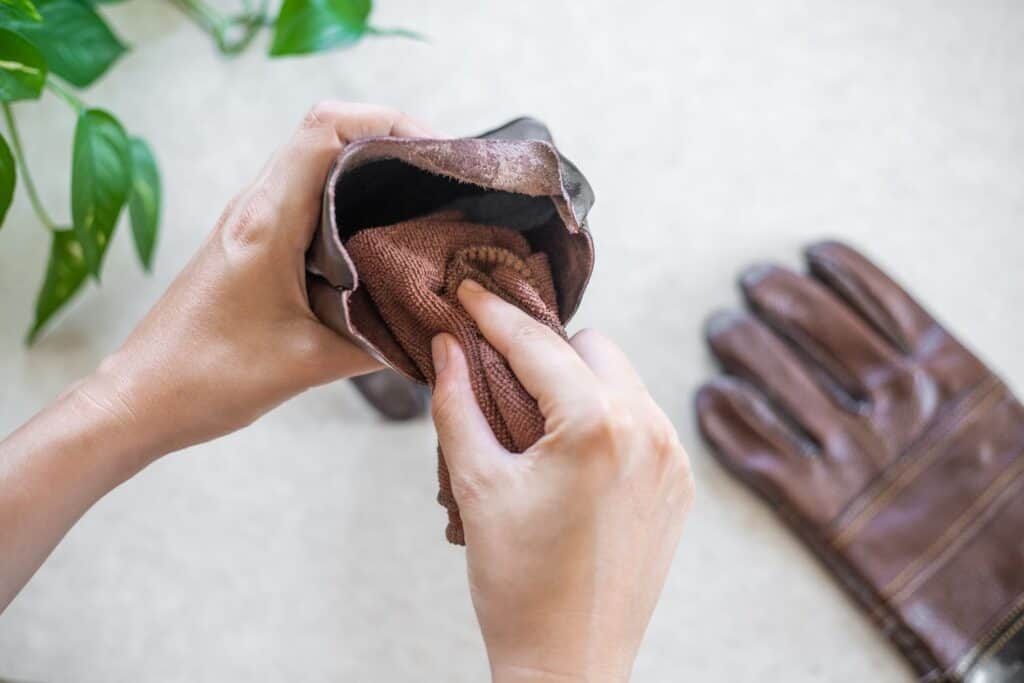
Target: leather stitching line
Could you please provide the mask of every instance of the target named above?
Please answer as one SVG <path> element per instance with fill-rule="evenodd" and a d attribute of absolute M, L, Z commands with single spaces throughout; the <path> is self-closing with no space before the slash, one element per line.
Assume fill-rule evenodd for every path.
<path fill-rule="evenodd" d="M 754 477 L 723 459 L 724 465 L 766 501 L 783 521 L 811 550 L 818 560 L 830 569 L 842 588 L 855 600 L 861 604 L 868 615 L 900 650 L 918 673 L 920 681 L 937 681 L 936 676 L 942 675 L 939 663 L 915 631 L 905 624 L 898 612 L 880 596 L 872 586 L 831 547 L 827 539 L 804 521 L 803 516 L 775 497 Z"/>
<path fill-rule="evenodd" d="M 913 478 L 930 464 L 930 456 L 934 455 L 947 434 L 981 408 L 986 406 L 991 400 L 993 390 L 1001 384 L 997 378 L 991 375 L 988 380 L 979 386 L 970 397 L 961 402 L 938 430 L 927 436 L 925 442 L 910 450 L 856 497 L 856 502 L 862 502 L 860 509 L 855 512 L 856 506 L 852 505 L 834 524 L 840 527 L 836 533 L 836 541 L 840 542 L 851 526 L 862 523 L 861 518 L 889 499 L 895 493 L 890 490 L 899 484 L 903 484 L 908 476 Z M 844 524 L 842 517 L 850 517 Z M 875 489 L 874 495 L 870 496 L 871 489 Z"/>
<path fill-rule="evenodd" d="M 1024 481 L 1019 475 L 1024 471 L 1024 458 L 1019 450 L 1014 461 L 972 504 L 920 557 L 909 565 L 883 589 L 883 595 L 890 595 L 893 602 L 898 603 L 907 598 L 957 551 L 965 544 L 1012 499 L 1012 494 L 1019 490 Z"/>
<path fill-rule="evenodd" d="M 995 390 L 1003 385 L 994 375 L 989 379 L 976 390 L 973 401 L 967 400 L 945 421 L 943 429 L 930 436 L 928 445 L 916 452 L 910 451 L 886 471 L 881 478 L 856 497 L 855 501 L 865 500 L 864 506 L 843 524 L 841 517 L 851 515 L 852 507 L 840 515 L 839 522 L 833 522 L 839 527 L 834 531 L 832 542 L 838 548 L 843 548 L 851 542 L 858 531 L 874 518 L 880 507 L 897 495 L 930 465 L 941 452 L 942 440 L 948 433 L 975 413 L 1002 398 Z M 875 489 L 874 495 L 869 497 L 870 489 Z"/>

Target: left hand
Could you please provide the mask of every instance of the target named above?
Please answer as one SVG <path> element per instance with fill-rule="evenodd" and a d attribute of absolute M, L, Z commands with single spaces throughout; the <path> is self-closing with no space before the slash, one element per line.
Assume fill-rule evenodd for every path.
<path fill-rule="evenodd" d="M 322 186 L 330 165 L 348 141 L 370 136 L 431 136 L 429 128 L 394 109 L 372 105 L 325 102 L 314 107 L 288 142 L 270 160 L 254 182 L 230 202 L 203 246 L 124 344 L 76 389 L 148 437 L 143 447 L 150 458 L 239 429 L 292 396 L 312 386 L 375 370 L 379 363 L 318 321 L 308 305 L 304 257 L 320 217 Z"/>
<path fill-rule="evenodd" d="M 377 368 L 377 362 L 319 322 L 308 306 L 304 261 L 319 217 L 322 185 L 331 163 L 348 141 L 369 136 L 428 136 L 430 130 L 396 110 L 376 106 L 328 102 L 313 108 L 291 140 L 272 158 L 253 184 L 230 203 L 203 246 L 124 344 L 90 374 L 0 444 L 0 613 L 77 519 L 102 496 L 160 455 L 239 429 L 288 398 L 312 386 Z"/>

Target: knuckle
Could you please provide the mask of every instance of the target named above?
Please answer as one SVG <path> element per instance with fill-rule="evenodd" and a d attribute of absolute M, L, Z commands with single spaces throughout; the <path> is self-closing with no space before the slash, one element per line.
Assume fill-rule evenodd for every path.
<path fill-rule="evenodd" d="M 302 128 L 313 128 L 326 126 L 331 114 L 337 107 L 337 103 L 330 100 L 323 100 L 318 102 L 309 109 L 302 122 Z"/>
<path fill-rule="evenodd" d="M 510 336 L 510 345 L 512 348 L 523 347 L 531 347 L 544 337 L 545 329 L 539 324 L 531 320 L 517 323 Z"/>
<path fill-rule="evenodd" d="M 232 196 L 221 213 L 215 225 L 215 230 L 219 231 L 223 230 L 230 220 L 241 200 L 243 195 L 240 192 Z"/>
<path fill-rule="evenodd" d="M 455 388 L 451 382 L 441 379 L 436 384 L 432 394 L 431 403 L 431 413 L 434 420 L 442 428 L 446 426 L 453 420 L 456 409 L 457 393 Z"/>
<path fill-rule="evenodd" d="M 609 344 L 610 340 L 605 334 L 593 328 L 585 328 L 576 333 L 573 337 L 573 346 L 579 345 L 585 347 L 598 346 L 603 346 Z"/>
<path fill-rule="evenodd" d="M 239 207 L 233 219 L 228 219 L 225 225 L 223 235 L 228 246 L 244 249 L 261 243 L 272 228 L 275 219 L 276 209 L 265 188 L 258 188 L 249 197 L 239 200 L 234 204 Z"/>
<path fill-rule="evenodd" d="M 459 505 L 463 507 L 470 506 L 485 498 L 484 492 L 487 488 L 487 480 L 483 474 L 474 470 L 461 469 L 455 472 L 450 472 L 450 482 L 452 493 Z"/>
<path fill-rule="evenodd" d="M 661 417 L 656 419 L 649 431 L 649 436 L 652 449 L 660 458 L 671 461 L 679 458 L 683 452 L 676 430 L 667 418 Z"/>
<path fill-rule="evenodd" d="M 606 395 L 598 395 L 581 408 L 574 420 L 574 430 L 578 439 L 593 448 L 616 450 L 633 432 L 635 428 L 635 421 L 632 415 L 615 401 Z"/>
<path fill-rule="evenodd" d="M 400 126 L 413 127 L 417 126 L 415 119 L 402 110 L 394 109 L 392 112 L 392 127 Z"/>

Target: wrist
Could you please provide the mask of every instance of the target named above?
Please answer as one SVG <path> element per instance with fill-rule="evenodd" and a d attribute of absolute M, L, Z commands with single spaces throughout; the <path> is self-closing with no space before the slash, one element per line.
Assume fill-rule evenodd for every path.
<path fill-rule="evenodd" d="M 513 600 L 483 604 L 477 595 L 474 601 L 482 628 L 493 680 L 497 683 L 562 683 L 566 681 L 585 681 L 589 683 L 625 683 L 630 679 L 639 641 L 628 626 L 629 619 L 614 618 L 591 609 L 581 609 L 575 606 L 550 604 L 558 599 L 548 599 L 543 606 L 526 606 L 518 614 L 508 609 Z"/>
<path fill-rule="evenodd" d="M 501 664 L 491 666 L 492 683 L 627 683 L 630 678 L 631 667 L 613 666 L 609 668 L 592 666 L 586 667 L 549 668 L 552 664 L 532 665 Z"/>
<path fill-rule="evenodd" d="M 493 681 L 497 683 L 560 683 L 575 682 L 598 683 L 624 683 L 630 680 L 635 652 L 626 647 L 620 647 L 618 639 L 598 638 L 586 633 L 586 628 L 580 624 L 575 627 L 563 623 L 561 628 L 540 630 L 525 638 L 520 636 L 506 640 L 503 648 L 501 643 L 489 643 L 488 653 Z"/>
<path fill-rule="evenodd" d="M 121 372 L 111 356 L 102 362 L 95 371 L 70 387 L 62 399 L 90 426 L 89 432 L 98 435 L 102 445 L 98 445 L 126 480 L 168 451 L 165 437 L 155 427 L 153 416 L 146 410 L 130 377 Z"/>

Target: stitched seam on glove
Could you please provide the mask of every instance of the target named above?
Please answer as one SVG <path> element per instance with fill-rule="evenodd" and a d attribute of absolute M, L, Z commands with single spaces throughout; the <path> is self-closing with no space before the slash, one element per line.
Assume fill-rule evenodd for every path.
<path fill-rule="evenodd" d="M 879 595 L 871 582 L 861 575 L 818 529 L 808 524 L 784 502 L 770 495 L 767 489 L 747 472 L 731 465 L 728 460 L 722 459 L 723 465 L 771 505 L 786 524 L 812 550 L 819 561 L 830 568 L 847 594 L 862 605 L 865 612 L 900 650 L 918 674 L 921 681 L 939 681 L 939 676 L 946 677 L 939 662 L 915 631 L 906 624 L 897 610 Z"/>
<path fill-rule="evenodd" d="M 900 650 L 918 674 L 921 681 L 931 681 L 941 674 L 940 663 L 916 632 L 906 624 L 898 611 L 878 594 L 872 583 L 864 577 L 827 540 L 800 519 L 799 515 L 782 505 L 777 505 L 777 512 L 790 528 L 794 530 L 815 553 L 818 558 L 831 569 L 849 595 L 862 604 L 865 612 Z"/>
<path fill-rule="evenodd" d="M 855 538 L 857 533 L 873 519 L 889 501 L 894 498 L 940 458 L 944 453 L 942 447 L 946 438 L 972 416 L 989 408 L 1001 398 L 1005 392 L 996 391 L 1005 387 L 997 377 L 990 375 L 988 380 L 979 385 L 955 407 L 949 416 L 920 438 L 918 442 L 898 458 L 859 493 L 852 500 L 830 525 L 833 544 L 840 549 L 847 547 Z"/>
<path fill-rule="evenodd" d="M 1004 471 L 971 505 L 921 556 L 911 563 L 882 590 L 897 605 L 910 597 L 916 589 L 936 572 L 957 552 L 989 523 L 1024 485 L 1024 457 L 1020 457 L 1023 449 L 1015 457 L 1013 464 Z"/>

